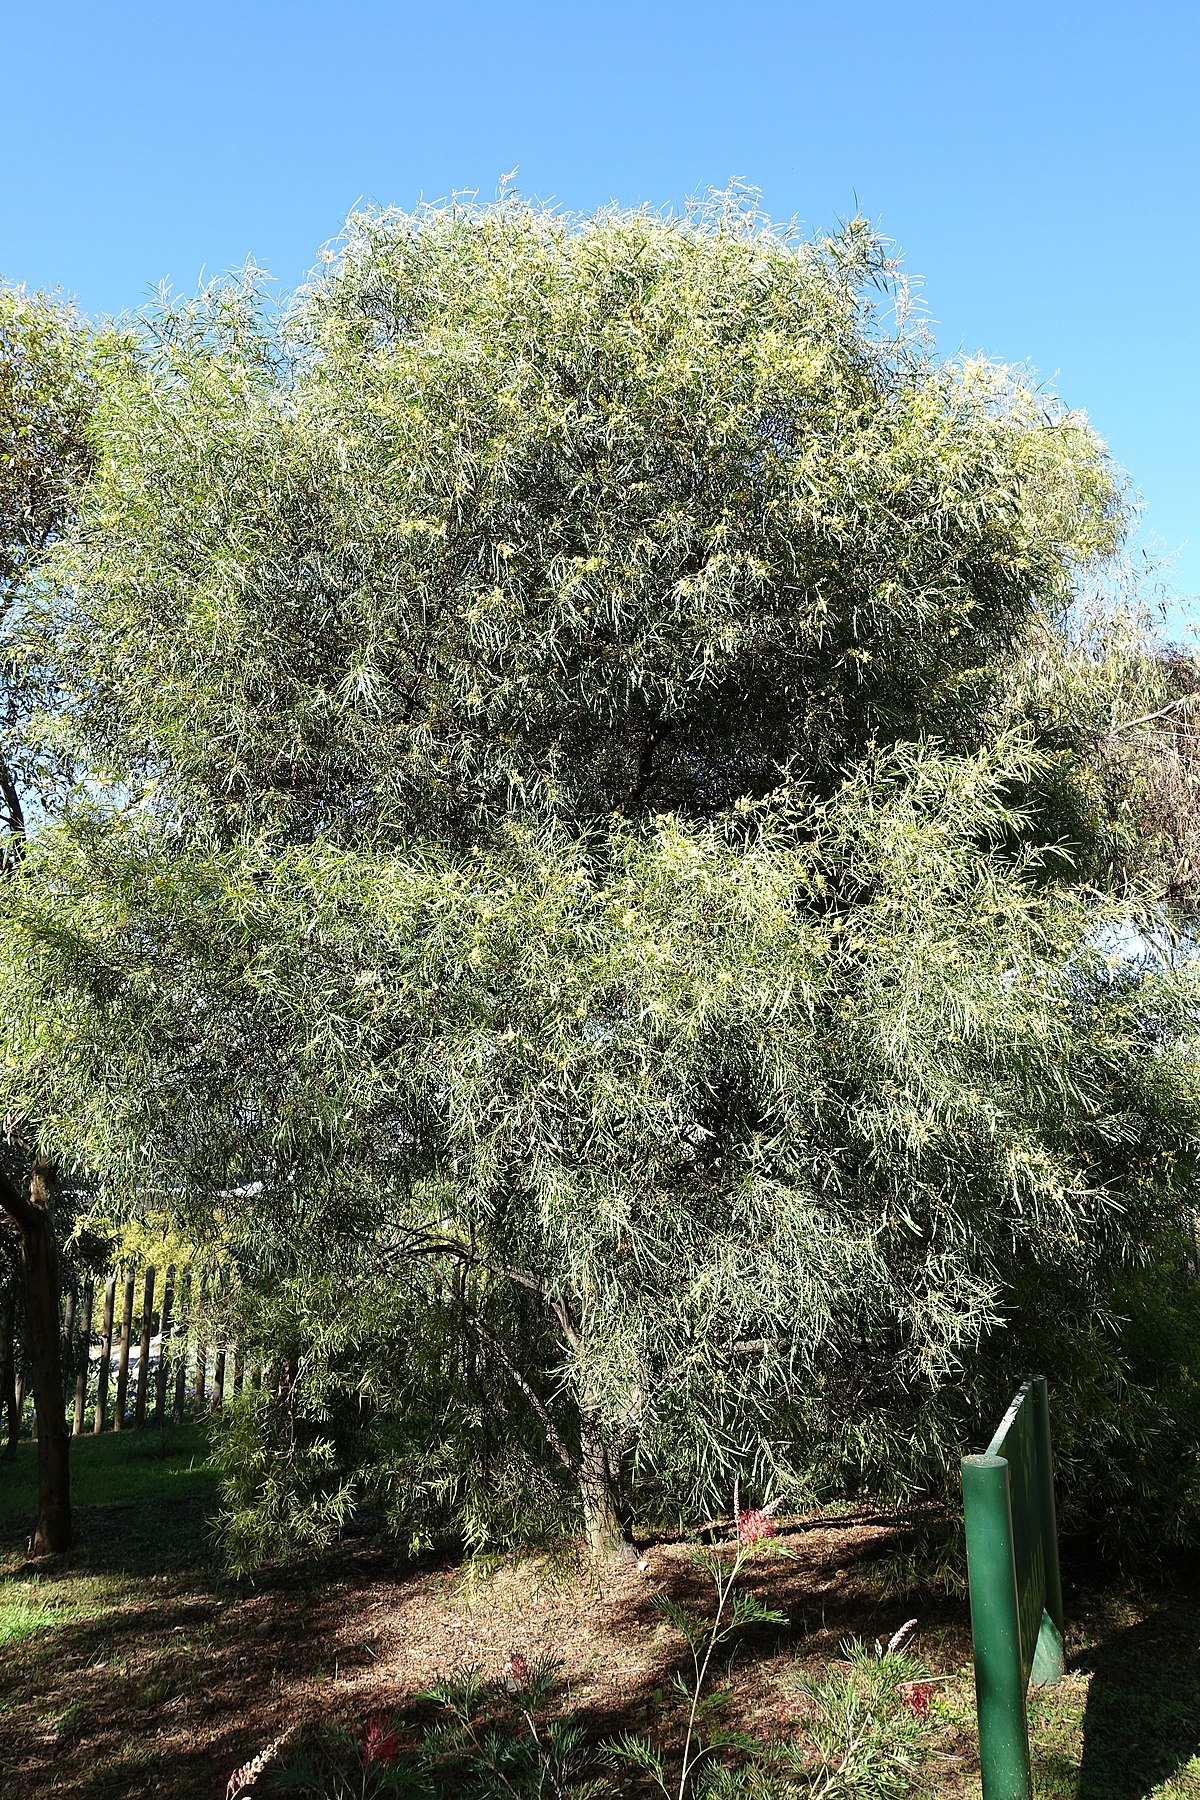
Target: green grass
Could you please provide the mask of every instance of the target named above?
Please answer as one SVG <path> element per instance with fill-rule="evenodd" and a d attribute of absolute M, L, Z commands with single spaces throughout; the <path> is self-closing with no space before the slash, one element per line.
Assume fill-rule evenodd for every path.
<path fill-rule="evenodd" d="M 1068 1620 L 1069 1669 L 1061 1684 L 1029 1692 L 1029 1721 L 1034 1800 L 1200 1800 L 1200 1589 L 1193 1580 L 1185 1591 L 1093 1597 L 1075 1609 L 1083 1616 Z M 972 1742 L 975 1730 L 973 1683 L 968 1665 L 942 1690 L 935 1704 L 937 1714 L 955 1728 L 962 1743 Z M 978 1797 L 977 1777 L 965 1786 L 946 1783 L 940 1793 Z"/>
<path fill-rule="evenodd" d="M 215 1492 L 215 1474 L 210 1461 L 204 1427 L 187 1422 L 178 1426 L 82 1436 L 72 1441 L 71 1458 L 72 1503 L 77 1510 L 137 1505 L 148 1518 L 159 1504 L 197 1498 L 202 1490 Z M 36 1446 L 24 1441 L 16 1463 L 0 1463 L 0 1536 L 36 1515 Z"/>
<path fill-rule="evenodd" d="M 34 1565 L 26 1560 L 24 1545 L 37 1513 L 36 1445 L 23 1440 L 16 1463 L 0 1463 L 0 1648 L 43 1638 L 71 1624 L 100 1619 L 154 1601 L 146 1589 L 147 1575 L 205 1557 L 207 1520 L 215 1509 L 217 1486 L 203 1427 L 191 1423 L 165 1429 L 81 1437 L 72 1443 L 71 1466 L 76 1549 L 65 1558 Z"/>
<path fill-rule="evenodd" d="M 64 1608 L 47 1605 L 39 1605 L 23 1594 L 10 1590 L 0 1596 L 0 1647 L 12 1644 L 43 1630 L 51 1629 L 60 1622 Z"/>

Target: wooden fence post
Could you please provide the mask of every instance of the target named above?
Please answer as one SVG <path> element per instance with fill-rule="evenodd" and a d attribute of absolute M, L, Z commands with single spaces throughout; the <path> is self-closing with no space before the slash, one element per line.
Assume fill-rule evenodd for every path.
<path fill-rule="evenodd" d="M 79 1436 L 82 1432 L 86 1406 L 88 1381 L 90 1369 L 90 1349 L 91 1325 L 94 1297 L 94 1281 L 89 1275 L 85 1280 L 80 1337 L 80 1364 L 76 1378 L 73 1436 Z"/>
<path fill-rule="evenodd" d="M 177 1354 L 172 1418 L 175 1425 L 183 1422 L 186 1393 L 188 1356 L 187 1348 L 191 1322 L 191 1305 L 192 1271 L 186 1267 L 178 1274 L 179 1296 L 179 1344 Z"/>
<path fill-rule="evenodd" d="M 93 1434 L 102 1432 L 107 1417 L 108 1387 L 111 1369 L 111 1355 L 116 1273 L 110 1273 L 106 1282 L 102 1341 L 94 1419 Z"/>
<path fill-rule="evenodd" d="M 212 1397 L 214 1407 L 219 1410 L 223 1405 L 226 1363 L 226 1326 L 222 1314 L 228 1289 L 227 1270 L 219 1270 L 215 1276 L 214 1283 L 216 1309 L 215 1330 L 216 1353 Z"/>
<path fill-rule="evenodd" d="M 164 1421 L 166 1391 L 168 1380 L 168 1345 L 171 1331 L 174 1290 L 177 1279 L 177 1273 L 173 1265 L 168 1265 L 164 1274 L 164 1286 L 160 1325 L 160 1354 L 155 1386 L 154 1421 L 160 1428 Z"/>
<path fill-rule="evenodd" d="M 15 1273 L 13 1279 L 7 1287 L 0 1308 L 0 1429 L 4 1434 L 4 1444 L 0 1454 L 7 1460 L 15 1457 L 19 1428 L 19 1414 L 16 1393 L 16 1331 L 15 1324 L 16 1292 Z"/>
<path fill-rule="evenodd" d="M 193 1309 L 196 1321 L 196 1362 L 194 1392 L 194 1412 L 197 1416 L 203 1411 L 206 1392 L 206 1366 L 207 1362 L 206 1321 L 204 1315 L 204 1307 L 210 1285 L 199 1268 L 193 1273 Z"/>
<path fill-rule="evenodd" d="M 128 1366 L 136 1277 L 132 1265 L 127 1271 L 125 1277 L 118 1364 L 117 1384 L 113 1423 L 113 1429 L 118 1432 L 123 1429 L 128 1383 Z"/>
<path fill-rule="evenodd" d="M 135 1424 L 140 1427 L 144 1422 L 145 1415 L 150 1345 L 152 1334 L 156 1271 L 151 1264 L 146 1271 L 145 1278 L 138 1367 L 137 1372 Z"/>
<path fill-rule="evenodd" d="M 76 1303 L 76 1286 L 73 1278 L 66 1292 L 62 1339 L 63 1399 L 63 1404 L 65 1409 L 70 1394 L 74 1323 Z"/>

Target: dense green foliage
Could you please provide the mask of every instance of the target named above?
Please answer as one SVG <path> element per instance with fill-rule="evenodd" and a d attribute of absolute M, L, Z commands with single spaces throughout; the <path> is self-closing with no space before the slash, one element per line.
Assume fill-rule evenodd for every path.
<path fill-rule="evenodd" d="M 248 1318 L 279 1358 L 274 1388 L 246 1402 L 226 1456 L 241 1560 L 331 1531 L 366 1486 L 416 1542 L 455 1528 L 478 1542 L 545 1535 L 583 1510 L 598 1548 L 630 1508 L 657 1517 L 714 1505 L 738 1469 L 768 1487 L 937 1484 L 961 1439 L 1037 1357 L 1069 1388 L 1065 1450 L 1089 1505 L 1150 1488 L 1186 1532 L 1196 1472 L 1164 1454 L 1193 1392 L 1182 1348 L 1154 1369 L 1125 1313 L 1195 1302 L 1181 1270 L 1197 1142 L 1192 990 L 1183 974 L 1109 953 L 1154 895 L 1137 790 L 1111 734 L 1158 703 L 1163 673 L 1144 649 L 1106 663 L 1070 633 L 1076 579 L 1117 540 L 1120 512 L 1101 448 L 1084 424 L 983 363 L 941 365 L 909 326 L 882 249 L 859 224 L 823 244 L 791 243 L 730 196 L 685 222 L 611 213 L 578 223 L 519 205 L 356 218 L 326 273 L 273 325 L 249 290 L 219 287 L 110 347 L 95 437 L 97 467 L 77 524 L 24 609 L 28 658 L 57 700 L 41 719 L 40 753 L 87 772 L 64 821 L 33 845 L 5 929 L 8 1088 L 58 1152 L 128 1204 L 166 1204 L 236 1245 Z M 1094 1430 L 1135 1414 L 1144 1433 L 1128 1450 Z M 1122 673 L 1103 729 L 1097 687 Z"/>
<path fill-rule="evenodd" d="M 1113 544 L 1116 500 L 1099 447 L 1087 429 L 984 364 L 937 366 L 916 336 L 885 333 L 863 294 L 889 277 L 879 246 L 858 226 L 830 245 L 790 245 L 732 206 L 682 227 L 641 214 L 575 224 L 514 204 L 492 210 L 358 218 L 329 277 L 300 299 L 280 346 L 245 295 L 222 288 L 163 317 L 111 379 L 104 411 L 105 460 L 68 570 L 79 604 L 55 621 L 87 711 L 90 751 L 173 780 L 175 800 L 232 829 L 253 821 L 300 839 L 469 839 L 514 810 L 580 828 L 613 812 L 713 811 L 776 786 L 781 763 L 826 786 L 876 742 L 928 733 L 974 742 L 997 660 L 1025 637 L 1033 609 L 1065 603 L 1076 562 Z"/>
<path fill-rule="evenodd" d="M 0 821 L 11 835 L 23 832 L 28 790 L 35 787 L 43 769 L 30 754 L 30 738 L 25 728 L 31 707 L 50 699 L 32 678 L 36 672 L 21 653 L 21 634 L 16 628 L 25 591 L 50 546 L 62 534 L 92 463 L 88 431 L 96 394 L 94 336 L 68 305 L 46 297 L 0 285 L 0 803 Z"/>

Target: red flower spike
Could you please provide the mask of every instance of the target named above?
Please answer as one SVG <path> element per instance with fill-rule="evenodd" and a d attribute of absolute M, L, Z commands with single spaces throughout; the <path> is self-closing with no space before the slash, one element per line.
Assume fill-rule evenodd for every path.
<path fill-rule="evenodd" d="M 398 1760 L 400 1752 L 399 1738 L 392 1732 L 386 1731 L 382 1721 L 376 1716 L 368 1722 L 363 1743 L 363 1759 L 365 1763 L 380 1762 L 394 1764 Z"/>
<path fill-rule="evenodd" d="M 781 1498 L 777 1498 L 761 1508 L 742 1512 L 735 1507 L 735 1521 L 738 1543 L 751 1544 L 776 1535 L 777 1528 L 771 1516 L 781 1503 Z"/>
<path fill-rule="evenodd" d="M 932 1684 L 926 1681 L 914 1681 L 900 1684 L 897 1690 L 903 1704 L 919 1719 L 923 1719 L 929 1714 L 932 1691 Z"/>

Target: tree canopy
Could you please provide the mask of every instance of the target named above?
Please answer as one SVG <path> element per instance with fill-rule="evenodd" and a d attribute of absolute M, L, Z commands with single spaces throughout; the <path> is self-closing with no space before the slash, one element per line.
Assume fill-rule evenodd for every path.
<path fill-rule="evenodd" d="M 63 655 L 84 685 L 91 749 L 108 748 L 118 771 L 144 765 L 229 820 L 263 822 L 292 836 L 469 838 L 514 810 L 580 830 L 613 812 L 705 815 L 776 787 L 782 764 L 826 789 L 872 745 L 932 733 L 956 745 L 977 743 L 996 665 L 1023 640 L 1035 611 L 1065 604 L 1075 568 L 1114 542 L 1119 507 L 1101 447 L 1085 425 L 986 364 L 938 365 L 919 335 L 889 326 L 895 291 L 881 245 L 859 224 L 826 244 L 792 243 L 731 202 L 681 222 L 611 213 L 579 223 L 519 205 L 357 217 L 327 275 L 300 297 L 280 333 L 249 294 L 221 286 L 157 319 L 110 377 L 102 421 L 107 451 L 68 573 L 77 598 Z"/>

